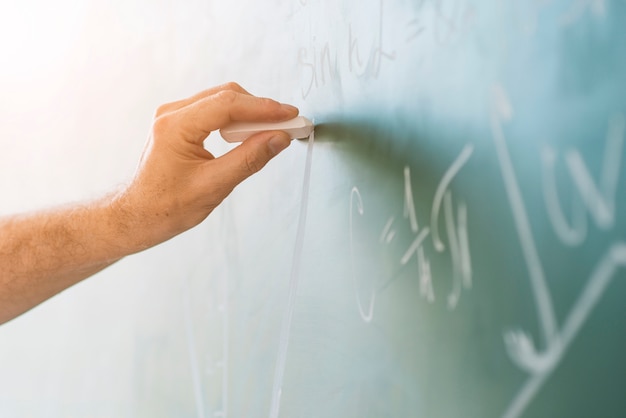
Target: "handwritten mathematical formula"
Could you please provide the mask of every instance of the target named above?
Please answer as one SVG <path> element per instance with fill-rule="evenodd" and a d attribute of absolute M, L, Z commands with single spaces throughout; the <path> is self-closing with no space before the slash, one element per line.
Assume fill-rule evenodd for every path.
<path fill-rule="evenodd" d="M 513 118 L 514 112 L 506 91 L 499 85 L 494 85 L 492 95 L 491 130 L 524 258 L 526 263 L 537 310 L 540 328 L 545 347 L 539 349 L 528 332 L 520 329 L 511 329 L 504 332 L 504 342 L 509 356 L 514 364 L 530 376 L 513 400 L 503 416 L 508 418 L 519 417 L 554 370 L 582 327 L 621 268 L 626 267 L 626 242 L 619 239 L 608 245 L 605 253 L 596 265 L 578 299 L 571 309 L 562 326 L 558 326 L 548 282 L 537 247 L 506 143 L 505 124 Z M 556 192 L 555 176 L 556 152 L 547 145 L 542 152 L 544 179 L 542 183 L 547 212 L 555 233 L 564 245 L 572 247 L 584 243 L 587 233 L 586 212 L 599 230 L 610 230 L 615 227 L 617 185 L 622 164 L 623 148 L 626 130 L 626 120 L 623 114 L 616 114 L 608 124 L 602 173 L 599 182 L 593 179 L 580 151 L 572 148 L 564 155 L 571 180 L 578 193 L 578 198 L 573 204 L 574 221 L 571 226 L 563 214 Z"/>
<path fill-rule="evenodd" d="M 302 81 L 301 99 L 306 99 L 314 89 L 336 84 L 344 74 L 357 79 L 378 79 L 383 63 L 396 61 L 399 51 L 389 45 L 416 45 L 411 54 L 419 52 L 419 39 L 428 35 L 438 47 L 444 47 L 457 41 L 471 28 L 475 9 L 465 0 L 444 1 L 440 0 L 422 0 L 413 5 L 400 25 L 404 28 L 401 36 L 397 35 L 391 38 L 389 28 L 397 25 L 396 21 L 387 20 L 386 0 L 378 0 L 375 19 L 368 19 L 365 23 L 360 15 L 347 23 L 347 33 L 339 33 L 333 41 L 313 38 L 310 46 L 299 48 L 298 59 Z M 303 7 L 307 7 L 307 3 L 303 2 Z M 427 55 L 426 49 L 422 54 Z"/>
<path fill-rule="evenodd" d="M 447 296 L 447 305 L 449 309 L 455 309 L 459 301 L 463 289 L 472 289 L 472 268 L 467 227 L 468 209 L 463 200 L 454 207 L 452 195 L 450 188 L 451 183 L 471 157 L 474 149 L 472 145 L 466 145 L 441 179 L 434 196 L 429 223 L 423 227 L 418 220 L 412 188 L 410 166 L 404 166 L 404 208 L 402 217 L 415 237 L 396 263 L 405 267 L 411 260 L 415 261 L 421 296 L 430 302 L 435 302 L 436 297 L 433 286 L 430 262 L 424 247 L 428 243 L 438 254 L 447 251 L 451 257 L 453 266 L 453 286 Z M 387 287 L 387 282 L 379 287 L 371 284 L 369 291 L 365 292 L 368 296 L 363 298 L 361 278 L 357 272 L 354 239 L 355 217 L 363 215 L 366 209 L 361 193 L 357 187 L 353 187 L 350 196 L 350 215 L 349 219 L 352 274 L 357 296 L 356 300 L 360 316 L 367 323 L 373 319 L 377 294 Z M 399 229 L 397 216 L 391 216 L 386 221 L 380 232 L 379 244 L 384 247 L 395 240 Z M 446 245 L 441 237 L 440 226 L 442 211 L 447 239 Z"/>
<path fill-rule="evenodd" d="M 508 418 L 519 417 L 563 358 L 564 354 L 620 270 L 626 268 L 626 241 L 619 239 L 608 245 L 604 254 L 598 261 L 580 295 L 561 326 L 557 323 L 548 278 L 545 273 L 508 148 L 505 132 L 506 123 L 513 118 L 513 108 L 504 89 L 496 84 L 492 92 L 491 130 L 500 168 L 538 313 L 543 348 L 539 348 L 528 331 L 513 328 L 503 331 L 504 347 L 514 365 L 530 376 L 518 392 L 502 416 Z M 428 224 L 422 225 L 416 213 L 409 165 L 404 168 L 404 208 L 402 216 L 392 216 L 382 223 L 378 243 L 381 248 L 396 240 L 399 230 L 409 230 L 415 238 L 395 262 L 404 266 L 412 260 L 416 261 L 416 276 L 419 283 L 420 295 L 429 302 L 436 302 L 432 274 L 426 248 L 439 253 L 448 252 L 451 258 L 453 285 L 446 297 L 447 308 L 455 310 L 463 291 L 472 289 L 472 264 L 468 228 L 468 209 L 465 202 L 453 203 L 451 184 L 471 158 L 474 148 L 470 143 L 463 148 L 440 180 L 433 201 Z M 542 188 L 546 213 L 555 234 L 565 247 L 575 247 L 585 243 L 590 229 L 588 218 L 599 231 L 609 231 L 615 228 L 617 213 L 616 200 L 626 137 L 626 117 L 619 112 L 608 119 L 602 169 L 598 179 L 594 179 L 581 152 L 573 147 L 563 154 L 564 168 L 577 194 L 566 211 L 557 193 L 556 174 L 560 155 L 549 145 L 544 146 L 540 154 L 542 165 Z M 376 286 L 364 280 L 358 272 L 357 261 L 360 256 L 355 249 L 355 231 L 359 220 L 367 211 L 361 191 L 356 186 L 351 189 L 349 218 L 351 267 L 358 312 L 364 323 L 370 323 L 375 317 L 377 296 L 388 285 Z M 440 231 L 440 216 L 444 229 Z M 571 213 L 571 220 L 564 214 Z M 369 287 L 364 293 L 363 286 Z"/>
<path fill-rule="evenodd" d="M 377 13 L 368 20 L 366 12 L 346 21 L 344 31 L 336 32 L 332 39 L 324 39 L 313 36 L 309 45 L 299 48 L 297 58 L 301 79 L 301 98 L 306 100 L 313 90 L 328 86 L 340 88 L 342 77 L 351 77 L 355 79 L 379 79 L 383 63 L 392 64 L 400 58 L 401 50 L 415 61 L 426 65 L 432 57 L 433 51 L 456 45 L 465 38 L 475 26 L 477 9 L 469 0 L 417 0 L 401 16 L 400 20 L 388 18 L 389 0 L 378 0 Z M 519 0 L 510 2 L 520 30 L 529 36 L 536 36 L 538 21 L 547 8 L 553 6 L 554 0 Z M 558 24 L 563 27 L 573 25 L 589 14 L 597 18 L 604 18 L 607 13 L 606 0 L 573 0 L 565 3 L 558 17 Z M 304 9 L 313 6 L 304 0 L 299 2 Z"/>
<path fill-rule="evenodd" d="M 626 242 L 619 240 L 609 243 L 603 255 L 599 258 L 578 298 L 560 325 L 555 314 L 549 280 L 540 256 L 507 144 L 507 125 L 514 117 L 514 109 L 503 86 L 494 85 L 491 94 L 490 130 L 537 311 L 540 335 L 536 336 L 514 324 L 502 331 L 502 344 L 513 365 L 528 376 L 501 415 L 506 418 L 519 418 L 561 362 L 567 351 L 615 277 L 626 265 Z M 304 101 L 317 89 L 340 86 L 343 79 L 378 79 L 386 65 L 391 65 L 402 58 L 401 53 L 409 53 L 417 61 L 424 60 L 430 49 L 421 49 L 423 41 L 433 42 L 436 47 L 450 46 L 463 39 L 475 23 L 476 11 L 468 0 L 417 0 L 399 22 L 390 16 L 390 0 L 378 0 L 376 18 L 367 22 L 358 21 L 359 15 L 351 16 L 332 38 L 313 37 L 307 45 L 299 49 L 297 58 L 301 80 L 301 96 Z M 372 244 L 382 251 L 399 241 L 401 233 L 410 234 L 411 239 L 392 261 L 418 280 L 419 295 L 428 303 L 443 303 L 452 312 L 469 293 L 476 279 L 472 258 L 470 230 L 468 226 L 472 208 L 455 193 L 454 183 L 474 154 L 474 144 L 467 144 L 460 148 L 441 177 L 433 196 L 414 196 L 411 167 L 407 165 L 396 174 L 403 183 L 403 193 L 397 196 L 403 210 L 382 217 L 377 227 L 377 241 Z M 547 145 L 542 148 L 538 159 L 541 165 L 541 188 L 547 216 L 556 236 L 564 246 L 573 248 L 584 244 L 594 228 L 606 232 L 614 230 L 617 216 L 617 194 L 626 134 L 626 117 L 618 113 L 608 118 L 602 170 L 594 179 L 581 151 L 575 148 L 562 151 Z M 369 209 L 367 197 L 357 185 L 349 190 L 349 219 L 351 278 L 355 291 L 354 308 L 364 323 L 369 324 L 376 319 L 378 297 L 396 278 L 380 283 L 365 280 L 357 266 L 360 256 L 355 240 L 360 224 Z M 212 416 L 228 417 L 229 349 L 228 291 L 224 293 L 225 305 L 220 306 L 223 335 L 222 358 L 212 363 L 222 388 L 222 398 Z M 212 409 L 204 403 L 202 379 L 191 316 L 190 301 L 185 299 L 185 321 L 196 403 L 197 416 L 205 416 Z M 564 4 L 558 23 L 563 26 L 573 25 L 586 15 L 601 18 L 608 12 L 605 0 L 573 0 Z M 534 36 L 542 13 L 554 0 L 517 0 L 511 3 L 513 9 L 520 11 L 517 21 L 526 35 Z M 446 289 L 435 288 L 431 260 L 436 255 L 449 256 L 451 285 Z M 573 201 L 564 202 L 559 199 L 557 177 L 564 173 L 576 191 Z M 272 416 L 278 416 L 283 379 L 280 371 L 272 389 Z M 429 214 L 419 214 L 416 208 L 416 199 L 432 199 Z M 277 362 L 284 365 L 289 331 L 286 326 Z M 313 2 L 297 0 L 303 8 L 314 6 Z M 294 264 L 299 263 L 300 254 L 294 256 Z M 393 24 L 402 28 L 392 30 Z"/>

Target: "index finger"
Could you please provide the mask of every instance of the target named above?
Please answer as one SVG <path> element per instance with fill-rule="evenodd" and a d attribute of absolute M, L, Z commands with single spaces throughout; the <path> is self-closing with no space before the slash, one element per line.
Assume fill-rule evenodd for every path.
<path fill-rule="evenodd" d="M 159 107 L 156 112 L 156 117 L 162 116 L 164 114 L 170 112 L 175 111 L 191 104 L 206 97 L 213 95 L 222 91 L 230 90 L 249 95 L 251 94 L 236 82 L 230 82 L 224 84 L 206 89 L 187 98 L 164 104 Z"/>
<path fill-rule="evenodd" d="M 172 119 L 173 126 L 180 130 L 188 141 L 201 144 L 210 133 L 221 128 L 234 121 L 264 122 L 278 122 L 297 117 L 298 109 L 291 105 L 283 104 L 268 98 L 262 98 L 230 90 L 225 90 L 201 99 L 189 105 L 163 116 Z"/>

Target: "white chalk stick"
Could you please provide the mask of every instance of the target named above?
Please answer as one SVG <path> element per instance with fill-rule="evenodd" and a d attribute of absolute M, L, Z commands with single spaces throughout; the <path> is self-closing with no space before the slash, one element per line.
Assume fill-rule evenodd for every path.
<path fill-rule="evenodd" d="M 310 135 L 314 128 L 313 122 L 302 116 L 286 121 L 273 123 L 235 122 L 230 124 L 220 130 L 221 135 L 227 142 L 241 142 L 255 134 L 266 131 L 283 131 L 289 134 L 293 138 L 301 139 L 306 138 Z"/>

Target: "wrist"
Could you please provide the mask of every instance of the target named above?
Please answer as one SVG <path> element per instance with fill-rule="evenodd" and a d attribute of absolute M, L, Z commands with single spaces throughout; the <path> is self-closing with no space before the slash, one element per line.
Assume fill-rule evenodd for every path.
<path fill-rule="evenodd" d="M 194 205 L 181 197 L 182 193 L 167 192 L 172 187 L 153 187 L 140 179 L 135 179 L 132 183 L 111 198 L 109 204 L 109 223 L 117 235 L 121 249 L 126 255 L 142 251 L 172 238 L 198 224 L 202 220 L 188 211 Z"/>
<path fill-rule="evenodd" d="M 162 214 L 157 210 L 150 210 L 149 204 L 139 202 L 139 198 L 135 196 L 126 188 L 112 197 L 108 205 L 108 225 L 114 236 L 115 244 L 123 256 L 143 251 L 171 237 L 164 225 L 163 218 L 167 218 L 167 213 Z"/>

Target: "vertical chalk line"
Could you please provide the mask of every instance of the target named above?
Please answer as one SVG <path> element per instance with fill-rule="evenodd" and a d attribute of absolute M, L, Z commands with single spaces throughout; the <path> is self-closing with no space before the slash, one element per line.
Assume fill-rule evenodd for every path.
<path fill-rule="evenodd" d="M 494 85 L 495 106 L 491 116 L 491 128 L 501 169 L 519 237 L 530 274 L 530 278 L 538 309 L 546 347 L 544 352 L 538 353 L 528 337 L 523 333 L 519 336 L 518 349 L 524 358 L 520 357 L 526 365 L 530 366 L 531 375 L 503 414 L 503 418 L 518 418 L 522 413 L 560 362 L 563 355 L 599 301 L 610 282 L 615 276 L 619 267 L 626 267 L 626 243 L 617 243 L 612 246 L 606 256 L 598 265 L 590 277 L 581 295 L 569 313 L 560 332 L 557 326 L 549 290 L 535 244 L 528 218 L 506 142 L 501 119 L 511 119 L 512 110 L 504 91 L 500 85 Z M 607 175 L 609 179 L 602 183 L 608 189 L 613 187 L 613 180 Z M 612 166 L 604 172 L 614 174 L 616 162 L 612 162 Z M 615 132 L 619 132 L 619 119 L 617 119 Z M 586 170 L 584 164 L 575 163 Z M 580 171 L 572 173 L 572 178 Z"/>
<path fill-rule="evenodd" d="M 425 297 L 428 302 L 432 303 L 435 301 L 435 297 L 434 290 L 432 282 L 432 276 L 430 266 L 430 262 L 425 256 L 423 246 L 419 246 L 417 252 L 418 266 L 420 285 L 419 283 L 420 293 L 421 297 Z"/>
<path fill-rule="evenodd" d="M 439 233 L 438 220 L 441 204 L 443 203 L 444 195 L 452 181 L 469 160 L 472 155 L 474 148 L 473 144 L 467 144 L 463 149 L 458 157 L 448 169 L 442 178 L 437 188 L 433 202 L 431 213 L 431 236 L 435 247 L 438 252 L 441 252 L 445 250 L 445 246 L 441 240 Z"/>
<path fill-rule="evenodd" d="M 414 202 L 412 190 L 411 179 L 410 167 L 405 165 L 404 172 L 404 177 L 405 181 L 404 183 L 405 189 L 404 216 L 410 220 L 411 229 L 413 233 L 417 233 L 419 229 Z"/>
<path fill-rule="evenodd" d="M 183 297 L 184 319 L 186 331 L 187 341 L 193 385 L 197 417 L 202 418 L 206 417 L 204 410 L 203 393 L 199 370 L 199 366 L 197 358 L 195 336 L 193 330 L 189 283 L 186 281 L 183 290 Z"/>
<path fill-rule="evenodd" d="M 229 316 L 230 312 L 229 301 L 229 281 L 227 277 L 224 281 L 222 300 L 221 302 L 223 306 L 222 317 L 223 340 L 222 341 L 222 407 L 220 412 L 215 414 L 215 416 L 220 416 L 224 418 L 228 418 L 229 390 L 229 376 L 230 370 L 229 347 L 230 341 Z"/>
<path fill-rule="evenodd" d="M 462 279 L 461 258 L 457 233 L 457 228 L 455 224 L 454 213 L 452 202 L 451 192 L 448 190 L 444 195 L 444 215 L 446 227 L 448 235 L 448 243 L 453 265 L 453 287 L 447 298 L 447 305 L 449 310 L 454 310 L 456 307 L 460 298 L 462 289 Z"/>
<path fill-rule="evenodd" d="M 491 118 L 491 129 L 506 190 L 523 253 L 528 269 L 534 297 L 538 307 L 541 330 L 545 345 L 549 347 L 558 334 L 557 325 L 550 292 L 547 285 L 543 268 L 538 254 L 529 220 L 508 149 L 502 125 L 502 118 L 510 117 L 511 108 L 502 86 L 494 86 L 494 95 L 496 100 L 495 107 L 492 111 Z"/>
<path fill-rule="evenodd" d="M 472 265 L 469 244 L 469 239 L 467 229 L 467 205 L 463 202 L 458 205 L 458 233 L 460 253 L 462 278 L 465 288 L 470 289 L 472 286 Z"/>
<path fill-rule="evenodd" d="M 564 244 L 573 247 L 581 244 L 586 239 L 587 233 L 587 222 L 586 213 L 582 203 L 580 203 L 575 194 L 572 200 L 572 225 L 570 226 L 564 214 L 559 201 L 557 183 L 555 171 L 556 159 L 556 153 L 550 146 L 544 146 L 541 152 L 542 166 L 544 180 L 542 182 L 542 189 L 547 212 L 555 233 Z"/>
<path fill-rule="evenodd" d="M 575 149 L 567 153 L 566 160 L 570 174 L 581 196 L 598 227 L 602 229 L 608 229 L 614 226 L 615 220 L 615 201 L 622 162 L 622 152 L 626 129 L 626 121 L 623 115 L 617 115 L 610 121 L 607 136 L 602 174 L 599 187 L 595 183 L 579 151 Z"/>
<path fill-rule="evenodd" d="M 355 257 L 354 242 L 353 213 L 354 201 L 355 195 L 357 198 L 357 210 L 360 216 L 364 214 L 364 208 L 362 198 L 358 189 L 355 185 L 351 190 L 350 199 L 350 214 L 349 219 L 350 241 L 350 245 L 351 273 L 354 285 L 355 295 L 360 315 L 364 322 L 368 323 L 372 321 L 376 297 L 376 290 L 372 285 L 371 294 L 369 300 L 369 305 L 366 313 L 362 303 L 359 288 L 359 281 L 357 278 Z"/>
<path fill-rule="evenodd" d="M 306 160 L 303 181 L 301 203 L 291 270 L 287 305 L 284 313 L 279 343 L 278 353 L 276 362 L 272 392 L 272 399 L 270 413 L 270 418 L 277 418 L 279 413 L 283 382 L 289 338 L 298 285 L 307 214 L 313 146 L 314 142 L 314 133 L 310 134 L 308 141 Z"/>

